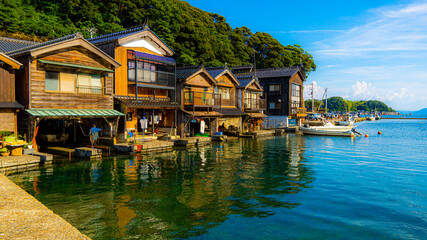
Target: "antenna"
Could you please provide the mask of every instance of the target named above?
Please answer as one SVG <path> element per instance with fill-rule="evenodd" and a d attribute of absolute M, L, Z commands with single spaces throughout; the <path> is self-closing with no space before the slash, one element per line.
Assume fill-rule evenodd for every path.
<path fill-rule="evenodd" d="M 253 59 L 254 73 L 255 79 L 256 77 L 256 61 L 255 54 L 256 50 L 255 49 L 251 49 L 253 50 Z"/>
<path fill-rule="evenodd" d="M 93 34 L 97 32 L 98 30 L 94 27 L 90 28 L 87 28 L 86 31 L 88 31 L 90 34 L 90 38 L 93 38 Z"/>

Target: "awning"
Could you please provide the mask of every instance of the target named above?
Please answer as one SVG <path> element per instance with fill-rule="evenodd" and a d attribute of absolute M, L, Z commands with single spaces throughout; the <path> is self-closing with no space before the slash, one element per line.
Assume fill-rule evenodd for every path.
<path fill-rule="evenodd" d="M 76 68 L 87 69 L 100 71 L 109 72 L 113 72 L 115 71 L 107 68 L 100 67 L 88 66 L 84 65 L 67 63 L 54 61 L 48 60 L 38 59 L 39 62 L 46 64 L 61 66 L 71 67 Z"/>
<path fill-rule="evenodd" d="M 135 97 L 121 96 L 116 96 L 115 98 L 124 104 L 129 107 L 138 108 L 172 108 L 172 109 L 180 107 L 179 103 L 171 101 L 169 98 L 159 98 L 153 99 L 145 97 L 138 97 L 137 101 Z"/>
<path fill-rule="evenodd" d="M 266 114 L 262 113 L 248 113 L 251 118 L 264 118 L 268 117 Z"/>
<path fill-rule="evenodd" d="M 175 90 L 175 87 L 160 85 L 156 85 L 148 84 L 138 83 L 137 85 L 138 87 L 142 87 L 156 89 L 162 89 L 171 90 Z M 135 83 L 132 83 L 128 85 L 135 86 Z"/>
<path fill-rule="evenodd" d="M 21 109 L 25 107 L 23 106 L 17 102 L 15 101 L 10 102 L 6 101 L 0 101 L 0 109 L 10 108 L 13 109 Z"/>
<path fill-rule="evenodd" d="M 238 108 L 236 107 L 226 108 L 224 107 L 219 109 L 214 109 L 215 111 L 220 113 L 222 115 L 226 115 L 224 116 L 231 115 L 249 115 Z"/>
<path fill-rule="evenodd" d="M 196 117 L 220 117 L 221 115 L 221 114 L 215 111 L 189 111 L 181 109 L 183 112 L 189 115 Z"/>
<path fill-rule="evenodd" d="M 95 117 L 93 118 L 100 117 L 117 117 L 124 116 L 124 114 L 118 111 L 110 109 L 26 109 L 25 111 L 31 115 L 35 117 L 48 118 L 70 118 L 77 117 L 84 118 Z"/>

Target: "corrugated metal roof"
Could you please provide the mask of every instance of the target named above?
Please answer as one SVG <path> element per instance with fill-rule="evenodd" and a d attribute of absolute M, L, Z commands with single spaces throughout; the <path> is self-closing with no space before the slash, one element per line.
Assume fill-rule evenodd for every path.
<path fill-rule="evenodd" d="M 63 41 L 74 38 L 79 36 L 83 36 L 78 32 L 73 34 L 58 38 L 41 43 L 36 44 L 27 46 L 27 47 L 22 48 L 11 51 L 6 52 L 6 54 L 10 56 L 14 56 L 22 54 L 34 49 L 36 49 L 45 46 Z"/>
<path fill-rule="evenodd" d="M 31 115 L 37 117 L 113 117 L 124 116 L 124 114 L 115 110 L 109 109 L 26 109 L 25 111 Z"/>
<path fill-rule="evenodd" d="M 4 52 L 5 53 L 20 49 L 37 44 L 39 43 L 37 42 L 35 42 L 17 39 L 2 37 L 0 37 L 0 52 Z"/>
<path fill-rule="evenodd" d="M 45 64 L 49 64 L 53 65 L 62 66 L 72 67 L 86 69 L 102 71 L 107 72 L 113 72 L 115 71 L 107 68 L 90 66 L 83 65 L 77 64 L 73 64 L 69 63 L 59 62 L 47 60 L 39 59 L 38 61 Z"/>

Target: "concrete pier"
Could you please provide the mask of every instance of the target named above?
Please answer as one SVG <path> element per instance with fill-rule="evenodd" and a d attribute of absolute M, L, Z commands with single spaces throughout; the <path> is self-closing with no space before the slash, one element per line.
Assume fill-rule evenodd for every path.
<path fill-rule="evenodd" d="M 209 137 L 188 137 L 186 138 L 174 139 L 168 140 L 172 142 L 173 142 L 175 147 L 185 147 L 190 148 L 188 147 L 202 146 L 210 144 L 212 139 Z"/>
<path fill-rule="evenodd" d="M 8 174 L 18 172 L 25 171 L 37 168 L 41 165 L 46 164 L 44 165 L 49 165 L 52 163 L 52 159 L 53 159 L 52 155 L 48 154 L 39 153 L 39 155 L 30 155 L 14 156 L 0 157 L 0 172 L 3 173 Z M 0 238 L 1 240 L 1 235 Z"/>
<path fill-rule="evenodd" d="M 91 239 L 81 233 L 74 227 L 59 216 L 55 214 L 45 206 L 32 196 L 16 185 L 1 173 L 0 176 L 0 239 Z"/>

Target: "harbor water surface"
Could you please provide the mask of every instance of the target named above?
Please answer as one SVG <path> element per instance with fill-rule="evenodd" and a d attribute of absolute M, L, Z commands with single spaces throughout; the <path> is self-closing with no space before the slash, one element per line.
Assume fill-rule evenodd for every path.
<path fill-rule="evenodd" d="M 9 178 L 92 239 L 168 239 L 172 238 L 213 239 L 427 239 L 427 120 L 403 120 L 399 119 L 357 123 L 357 131 L 370 136 L 351 138 L 288 135 L 255 140 L 242 140 L 187 150 L 175 150 L 169 153 L 118 157 L 58 164 L 40 170 L 11 175 Z"/>

